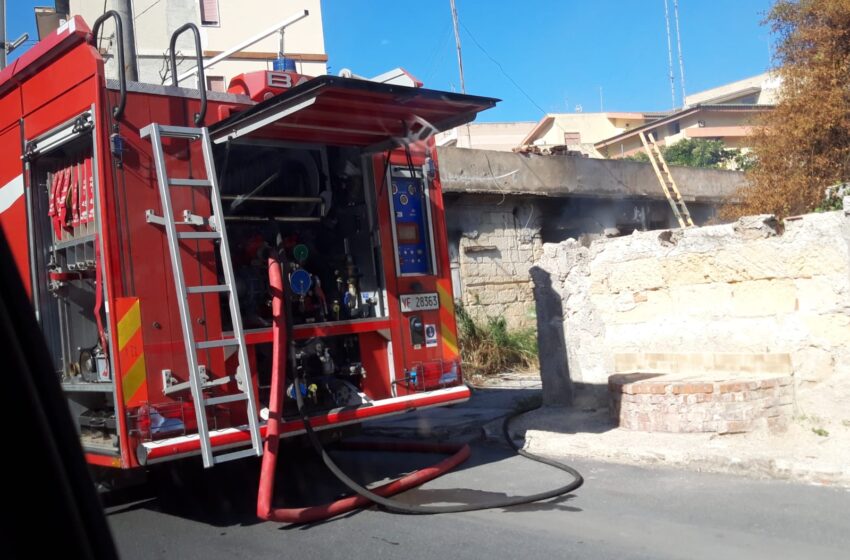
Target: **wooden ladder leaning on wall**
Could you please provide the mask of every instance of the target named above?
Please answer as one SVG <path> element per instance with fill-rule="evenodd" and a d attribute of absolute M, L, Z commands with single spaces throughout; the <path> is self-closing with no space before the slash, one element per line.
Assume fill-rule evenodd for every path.
<path fill-rule="evenodd" d="M 642 143 L 673 212 L 681 228 L 695 226 L 690 213 L 682 196 L 673 178 L 672 174 L 652 133 L 646 133 L 642 131 L 638 134 Z"/>

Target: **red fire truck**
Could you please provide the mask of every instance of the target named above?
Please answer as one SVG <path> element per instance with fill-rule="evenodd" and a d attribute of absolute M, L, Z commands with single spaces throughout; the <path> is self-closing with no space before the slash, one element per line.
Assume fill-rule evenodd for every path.
<path fill-rule="evenodd" d="M 470 395 L 461 378 L 438 163 L 432 133 L 467 123 L 498 100 L 354 78 L 324 76 L 308 78 L 289 72 L 258 72 L 237 77 L 226 94 L 125 81 L 122 50 L 116 50 L 118 80 L 107 79 L 96 39 L 105 18 L 121 19 L 109 12 L 91 27 L 75 16 L 0 73 L 0 220 L 48 344 L 89 463 L 125 469 L 201 454 L 205 466 L 262 453 L 271 387 L 272 317 L 267 256 L 273 252 L 282 257 L 284 281 L 291 297 L 290 329 L 299 346 L 299 369 L 305 383 L 285 382 L 281 438 L 304 433 L 293 403 L 298 389 L 314 429 L 329 429 L 422 408 L 463 402 Z M 199 54 L 198 30 L 189 24 L 177 31 L 194 31 Z M 197 60 L 200 85 L 205 83 L 201 59 Z"/>

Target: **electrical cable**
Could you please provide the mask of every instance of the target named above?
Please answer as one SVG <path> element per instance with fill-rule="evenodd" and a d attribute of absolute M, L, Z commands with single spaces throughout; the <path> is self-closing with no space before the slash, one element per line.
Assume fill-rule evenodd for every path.
<path fill-rule="evenodd" d="M 383 507 L 391 512 L 416 515 L 465 512 L 501 508 L 542 501 L 573 492 L 583 484 L 583 478 L 577 470 L 570 466 L 560 462 L 533 454 L 520 448 L 509 435 L 510 422 L 518 416 L 533 409 L 517 411 L 506 417 L 502 425 L 502 433 L 511 448 L 519 455 L 570 474 L 574 478 L 570 483 L 554 489 L 526 496 L 521 496 L 473 504 L 441 506 L 430 506 L 412 505 L 389 499 L 364 487 L 352 479 L 340 469 L 327 452 L 314 430 L 304 406 L 301 381 L 298 371 L 290 310 L 292 306 L 291 289 L 283 289 L 283 297 L 286 316 L 283 321 L 286 333 L 285 339 L 290 347 L 289 358 L 297 407 L 310 443 L 328 469 L 346 486 L 361 497 Z M 281 265 L 286 266 L 285 249 L 281 254 Z M 279 317 L 274 317 L 274 321 L 279 324 Z M 275 310 L 281 311 L 279 304 Z M 328 518 L 337 513 L 329 513 Z"/>
<path fill-rule="evenodd" d="M 475 45 L 500 71 L 515 87 L 521 93 L 527 98 L 529 102 L 545 115 L 549 115 L 551 113 L 545 110 L 540 104 L 536 102 L 526 90 L 520 85 L 518 81 L 513 78 L 496 58 L 489 53 L 473 34 L 469 28 L 468 29 L 461 20 L 460 25 L 466 32 Z M 559 128 L 565 134 L 569 132 L 555 118 L 552 123 Z"/>

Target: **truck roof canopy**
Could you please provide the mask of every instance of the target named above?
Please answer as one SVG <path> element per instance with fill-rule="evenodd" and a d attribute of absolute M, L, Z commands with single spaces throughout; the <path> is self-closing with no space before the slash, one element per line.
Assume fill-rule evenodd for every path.
<path fill-rule="evenodd" d="M 217 143 L 240 140 L 268 140 L 361 147 L 370 152 L 386 150 L 412 141 L 423 140 L 431 135 L 472 121 L 479 112 L 495 106 L 499 99 L 373 82 L 359 79 L 328 76 L 320 76 L 236 114 L 210 127 L 211 138 Z"/>

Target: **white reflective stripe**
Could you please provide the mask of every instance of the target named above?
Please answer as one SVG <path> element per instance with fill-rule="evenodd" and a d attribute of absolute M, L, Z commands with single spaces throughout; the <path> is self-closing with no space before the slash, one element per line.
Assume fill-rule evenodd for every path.
<path fill-rule="evenodd" d="M 24 193 L 24 188 L 23 175 L 19 175 L 0 189 L 0 215 L 9 209 Z"/>
<path fill-rule="evenodd" d="M 406 413 L 413 409 L 422 410 L 455 404 L 459 402 L 463 394 L 467 400 L 470 396 L 470 390 L 464 385 L 454 387 L 374 401 L 369 405 L 360 405 L 360 407 L 389 406 L 395 404 L 408 402 L 412 405 L 408 408 L 378 414 L 365 418 L 357 418 L 345 421 L 338 421 L 314 427 L 314 431 L 321 431 L 385 418 Z M 147 453 L 151 450 L 199 440 L 198 434 L 190 434 L 161 440 L 142 443 L 138 448 L 140 461 L 144 464 L 151 464 L 200 454 L 200 449 L 178 454 L 165 456 L 152 460 L 147 460 Z M 209 431 L 216 453 L 226 449 L 250 445 L 250 439 L 225 445 L 216 445 L 214 439 L 242 432 L 247 432 L 249 426 L 243 426 Z M 456 394 L 458 399 L 447 399 L 433 404 L 417 406 L 415 402 L 437 396 L 451 397 Z M 339 413 L 346 408 L 336 408 L 319 413 L 315 418 Z M 304 428 L 280 434 L 284 438 L 305 434 Z M 267 422 L 260 422 L 261 427 Z"/>

